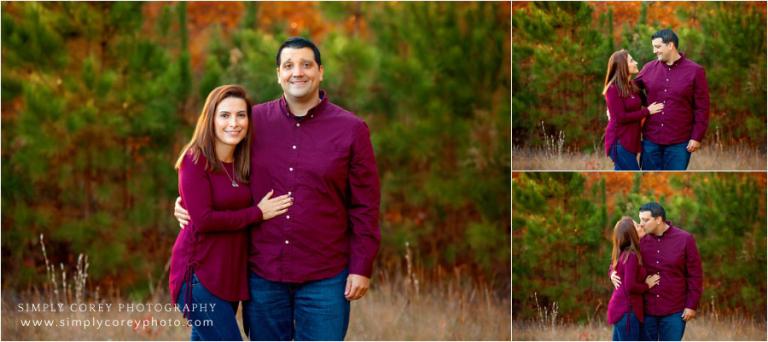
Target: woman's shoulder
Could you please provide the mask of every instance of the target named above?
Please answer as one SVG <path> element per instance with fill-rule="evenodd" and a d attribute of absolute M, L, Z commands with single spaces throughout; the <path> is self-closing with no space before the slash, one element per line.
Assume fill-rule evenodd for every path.
<path fill-rule="evenodd" d="M 199 170 L 204 171 L 206 167 L 207 160 L 204 155 L 200 151 L 193 147 L 185 152 L 183 159 L 180 166 L 180 171 L 185 171 Z"/>

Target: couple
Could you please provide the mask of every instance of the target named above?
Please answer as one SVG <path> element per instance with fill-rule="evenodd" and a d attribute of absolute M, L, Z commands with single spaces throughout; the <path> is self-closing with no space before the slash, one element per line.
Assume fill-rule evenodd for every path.
<path fill-rule="evenodd" d="M 282 44 L 275 55 L 277 80 L 284 92 L 279 99 L 252 106 L 244 89 L 234 85 L 219 86 L 209 94 L 198 120 L 192 139 L 183 149 L 177 163 L 180 199 L 176 200 L 175 215 L 182 227 L 172 250 L 169 283 L 172 299 L 192 325 L 191 340 L 242 340 L 235 316 L 239 303 L 243 303 L 243 329 L 251 340 L 343 340 L 349 323 L 350 301 L 362 298 L 368 289 L 374 260 L 380 245 L 379 221 L 380 185 L 368 127 L 362 119 L 330 102 L 326 93 L 319 90 L 324 71 L 319 50 L 310 40 L 293 37 Z"/>
<path fill-rule="evenodd" d="M 651 202 L 640 207 L 639 212 L 640 224 L 635 223 L 628 215 L 618 221 L 614 228 L 610 275 L 614 288 L 607 310 L 608 323 L 613 324 L 613 340 L 681 340 L 684 333 L 686 322 L 695 318 L 699 300 L 702 294 L 703 275 L 700 256 L 693 235 L 667 222 L 664 208 L 659 203 Z"/>
<path fill-rule="evenodd" d="M 605 152 L 613 160 L 616 170 L 687 170 L 691 153 L 698 150 L 708 126 L 709 116 L 709 92 L 704 68 L 685 57 L 683 53 L 678 52 L 679 42 L 677 35 L 671 30 L 665 29 L 651 35 L 653 50 L 658 59 L 646 64 L 638 74 L 637 62 L 623 49 L 612 54 L 609 60 L 603 93 L 608 107 L 608 123 L 605 133 Z M 640 153 L 640 164 L 637 157 Z"/>

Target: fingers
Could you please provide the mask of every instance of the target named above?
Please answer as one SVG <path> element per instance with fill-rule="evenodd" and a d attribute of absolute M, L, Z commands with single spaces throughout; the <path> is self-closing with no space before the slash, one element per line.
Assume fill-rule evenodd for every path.
<path fill-rule="evenodd" d="M 344 294 L 346 298 L 349 298 L 349 296 L 352 286 L 352 281 L 348 276 L 347 280 Z"/>
<path fill-rule="evenodd" d="M 262 199 L 262 201 L 267 200 L 271 197 L 270 196 L 274 193 L 274 190 L 270 190 Z"/>

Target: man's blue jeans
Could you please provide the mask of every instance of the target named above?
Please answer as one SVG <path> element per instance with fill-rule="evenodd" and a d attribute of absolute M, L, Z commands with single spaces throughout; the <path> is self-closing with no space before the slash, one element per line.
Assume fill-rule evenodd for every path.
<path fill-rule="evenodd" d="M 665 341 L 679 341 L 682 339 L 685 329 L 686 323 L 682 318 L 682 311 L 665 316 L 657 316 L 645 315 L 643 326 L 643 340 L 652 341 L 656 341 L 660 340 Z"/>
<path fill-rule="evenodd" d="M 349 323 L 350 303 L 344 296 L 348 271 L 344 270 L 339 274 L 331 278 L 297 284 L 270 281 L 250 272 L 249 281 L 251 300 L 244 302 L 243 319 L 246 332 L 251 340 L 344 340 Z"/>
<path fill-rule="evenodd" d="M 613 341 L 636 341 L 640 340 L 641 334 L 641 326 L 640 322 L 632 310 L 628 311 L 630 312 L 625 313 L 619 321 L 614 324 L 613 331 Z"/>
<path fill-rule="evenodd" d="M 236 313 L 239 302 L 231 302 L 223 300 L 208 291 L 199 280 L 196 275 L 193 275 L 191 280 L 192 292 L 192 300 L 187 307 L 193 308 L 192 304 L 201 304 L 205 306 L 205 310 L 199 309 L 190 310 L 189 315 L 189 320 L 192 325 L 192 330 L 190 340 L 195 341 L 220 340 L 242 340 L 240 330 L 237 324 Z M 187 285 L 185 282 L 182 286 L 177 302 L 180 309 L 183 307 Z"/>
<path fill-rule="evenodd" d="M 614 170 L 618 171 L 623 170 L 640 170 L 637 159 L 637 155 L 627 150 L 617 141 L 611 146 L 610 152 L 610 157 L 613 161 L 615 166 Z"/>
<path fill-rule="evenodd" d="M 647 140 L 643 140 L 642 144 L 643 148 L 641 155 L 641 163 L 640 165 L 643 170 L 686 170 L 688 166 L 691 155 L 687 150 L 688 142 L 681 143 L 677 144 L 665 145 L 656 144 Z"/>

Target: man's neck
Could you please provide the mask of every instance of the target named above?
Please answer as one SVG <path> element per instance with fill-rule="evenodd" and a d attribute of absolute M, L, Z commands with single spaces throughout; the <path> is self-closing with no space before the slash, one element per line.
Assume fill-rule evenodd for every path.
<path fill-rule="evenodd" d="M 681 58 L 681 55 L 677 52 L 675 52 L 675 53 L 670 60 L 665 63 L 670 66 L 674 64 L 675 62 Z"/>
<path fill-rule="evenodd" d="M 291 97 L 284 94 L 288 107 L 293 115 L 300 117 L 306 116 L 309 110 L 311 109 L 321 102 L 320 97 L 318 92 L 312 96 L 307 99 L 300 99 Z"/>
<path fill-rule="evenodd" d="M 669 228 L 671 226 L 667 225 L 669 224 L 663 223 L 663 227 L 661 231 L 654 234 L 654 235 L 658 236 L 662 236 Z"/>

